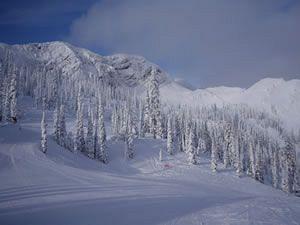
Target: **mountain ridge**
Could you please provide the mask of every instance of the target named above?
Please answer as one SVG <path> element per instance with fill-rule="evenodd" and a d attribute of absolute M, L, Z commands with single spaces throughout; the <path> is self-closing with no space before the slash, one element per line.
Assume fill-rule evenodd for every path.
<path fill-rule="evenodd" d="M 184 80 L 172 79 L 171 76 L 157 65 L 140 56 L 124 54 L 121 53 L 108 56 L 103 56 L 83 48 L 76 47 L 66 42 L 56 41 L 55 42 L 35 43 L 20 45 L 9 45 L 4 43 L 0 43 L 0 60 L 5 60 L 6 52 L 11 52 L 15 57 L 18 64 L 28 64 L 42 63 L 53 64 L 56 68 L 61 69 L 64 75 L 69 77 L 76 76 L 81 78 L 92 73 L 97 75 L 113 83 L 117 83 L 131 87 L 141 86 L 143 91 L 146 84 L 152 67 L 156 68 L 159 74 L 158 78 L 161 85 L 162 101 L 174 104 L 183 104 L 200 106 L 216 104 L 218 106 L 222 106 L 228 104 L 246 104 L 254 108 L 264 110 L 282 119 L 288 128 L 295 129 L 300 128 L 300 80 L 294 79 L 286 81 L 282 78 L 265 78 L 257 82 L 248 88 L 230 87 L 221 86 L 217 87 L 210 87 L 203 89 L 197 89 L 189 88 L 187 83 Z"/>

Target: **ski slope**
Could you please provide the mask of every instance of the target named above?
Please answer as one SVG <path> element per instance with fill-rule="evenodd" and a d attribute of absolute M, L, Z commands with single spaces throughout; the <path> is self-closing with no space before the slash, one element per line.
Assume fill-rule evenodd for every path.
<path fill-rule="evenodd" d="M 68 224 L 77 225 L 117 225 L 184 224 L 234 224 L 239 225 L 250 224 L 279 225 L 300 224 L 300 199 L 259 183 L 245 176 L 240 178 L 235 175 L 234 171 L 220 167 L 219 172 L 214 174 L 210 171 L 209 162 L 204 156 L 199 159 L 199 165 L 187 165 L 186 154 L 178 153 L 173 156 L 164 155 L 164 159 L 161 163 L 158 159 L 159 148 L 165 149 L 164 141 L 147 138 L 135 141 L 135 158 L 130 161 L 126 161 L 123 156 L 124 143 L 110 140 L 108 146 L 110 161 L 109 165 L 104 165 L 97 161 L 91 160 L 80 154 L 76 155 L 58 146 L 49 137 L 48 141 L 49 147 L 46 155 L 39 151 L 41 111 L 31 109 L 31 105 L 29 101 L 23 107 L 25 112 L 19 124 L 0 125 L 0 224 L 7 225 L 64 225 Z M 52 112 L 47 112 L 47 122 L 51 125 Z M 67 118 L 70 123 L 73 118 Z"/>

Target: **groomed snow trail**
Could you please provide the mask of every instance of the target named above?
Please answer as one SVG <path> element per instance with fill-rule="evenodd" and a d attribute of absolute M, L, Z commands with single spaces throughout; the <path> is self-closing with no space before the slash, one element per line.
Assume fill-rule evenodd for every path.
<path fill-rule="evenodd" d="M 49 138 L 49 149 L 46 155 L 39 151 L 40 129 L 40 112 L 32 110 L 27 113 L 21 121 L 21 129 L 16 125 L 8 125 L 0 127 L 0 224 L 7 225 L 20 225 L 24 224 L 33 225 L 64 225 L 68 224 L 77 225 L 119 225 L 182 224 L 229 224 L 244 225 L 248 224 L 279 225 L 300 224 L 300 198 L 287 195 L 280 191 L 259 183 L 247 177 L 238 178 L 233 171 L 220 168 L 218 173 L 212 173 L 209 168 L 209 160 L 202 158 L 199 165 L 188 165 L 184 153 L 178 153 L 174 156 L 169 156 L 165 153 L 163 163 L 158 160 L 159 149 L 165 147 L 165 143 L 160 140 L 142 139 L 135 142 L 136 157 L 131 161 L 124 160 L 123 154 L 124 144 L 119 142 L 109 142 L 110 163 L 104 166 L 99 162 L 89 159 L 80 154 L 76 155 L 58 146 Z"/>

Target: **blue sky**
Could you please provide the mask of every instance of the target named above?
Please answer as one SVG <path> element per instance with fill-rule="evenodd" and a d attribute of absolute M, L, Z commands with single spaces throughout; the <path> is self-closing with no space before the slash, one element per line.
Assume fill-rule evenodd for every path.
<path fill-rule="evenodd" d="M 0 41 L 11 44 L 20 43 L 37 42 L 41 42 L 57 40 L 62 40 L 66 38 L 69 32 L 69 28 L 74 20 L 79 17 L 88 10 L 91 5 L 95 2 L 95 0 L 63 1 L 54 0 L 50 1 L 44 0 L 28 0 L 24 1 L 18 0 L 11 0 L 7 1 L 2 1 L 0 5 Z"/>
<path fill-rule="evenodd" d="M 11 0 L 0 3 L 0 41 L 11 44 L 60 40 L 67 41 L 77 46 L 84 47 L 103 55 L 111 54 L 120 52 L 141 55 L 158 64 L 173 76 L 182 78 L 198 87 L 217 86 L 222 85 L 247 87 L 263 77 L 282 77 L 286 79 L 300 78 L 300 1 L 296 0 L 188 0 L 153 0 L 149 1 L 137 0 L 89 0 L 59 1 L 31 0 L 23 1 Z"/>

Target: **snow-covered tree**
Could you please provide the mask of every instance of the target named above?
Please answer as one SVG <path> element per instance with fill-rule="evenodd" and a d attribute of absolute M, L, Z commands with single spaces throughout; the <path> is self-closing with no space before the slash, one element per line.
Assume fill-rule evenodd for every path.
<path fill-rule="evenodd" d="M 82 100 L 81 89 L 80 89 L 77 100 L 77 104 L 76 123 L 76 131 L 74 141 L 74 152 L 84 152 L 85 150 L 84 130 L 83 117 L 83 105 Z"/>
<path fill-rule="evenodd" d="M 149 90 L 147 90 L 146 93 L 146 95 L 144 103 L 144 108 L 143 125 L 143 133 L 149 133 L 150 131 L 150 119 L 151 121 L 150 114 L 150 103 Z"/>
<path fill-rule="evenodd" d="M 278 188 L 279 182 L 279 168 L 280 164 L 279 159 L 279 149 L 280 148 L 276 147 L 270 150 L 272 151 L 272 156 L 271 160 L 272 159 L 271 163 L 272 171 L 272 181 L 273 187 Z M 276 146 L 278 146 L 277 143 Z"/>
<path fill-rule="evenodd" d="M 12 121 L 12 122 L 16 123 L 17 121 L 17 76 L 15 67 L 13 67 L 12 75 L 11 79 L 10 88 L 10 117 Z"/>
<path fill-rule="evenodd" d="M 95 119 L 93 121 L 93 141 L 94 147 L 93 145 L 94 157 L 92 158 L 98 159 L 99 157 L 99 140 L 98 142 L 99 138 L 98 132 L 99 118 L 99 107 L 97 107 L 96 110 L 95 115 Z"/>
<path fill-rule="evenodd" d="M 108 164 L 108 156 L 106 144 L 106 134 L 104 122 L 104 113 L 103 104 L 100 98 L 99 102 L 98 111 L 98 144 L 97 155 L 97 159 L 106 164 L 107 162 Z"/>
<path fill-rule="evenodd" d="M 125 150 L 125 155 L 126 159 L 132 159 L 134 157 L 134 153 L 133 146 L 134 136 L 132 126 L 132 122 L 130 117 L 129 121 L 128 128 L 127 136 L 126 134 L 125 141 L 125 145 L 126 143 Z"/>
<path fill-rule="evenodd" d="M 2 109 L 3 113 L 2 112 L 3 120 L 4 121 L 10 121 L 11 117 L 10 104 L 10 99 L 9 82 L 7 77 L 5 80 L 4 78 L 4 82 L 3 87 L 4 85 L 3 92 L 3 105 Z"/>
<path fill-rule="evenodd" d="M 201 137 L 198 139 L 197 151 L 197 155 L 199 155 L 205 151 L 206 147 L 204 139 Z"/>
<path fill-rule="evenodd" d="M 60 123 L 59 114 L 60 116 L 59 106 L 57 105 L 53 113 L 53 122 L 54 136 L 54 140 L 57 142 L 59 142 L 59 136 L 60 130 L 59 132 L 60 126 L 59 121 Z"/>
<path fill-rule="evenodd" d="M 214 172 L 218 171 L 217 170 L 217 150 L 214 138 L 212 142 L 211 153 L 211 170 Z"/>
<path fill-rule="evenodd" d="M 157 115 L 157 119 L 156 132 L 156 137 L 159 138 L 163 138 L 164 134 L 163 129 L 163 123 L 162 118 L 160 112 L 158 117 Z"/>
<path fill-rule="evenodd" d="M 60 107 L 59 115 L 58 119 L 59 117 L 59 127 L 58 125 L 59 129 L 58 135 L 59 137 L 58 142 L 61 146 L 65 146 L 65 144 L 67 133 L 66 129 L 65 112 L 65 108 L 63 104 Z"/>
<path fill-rule="evenodd" d="M 138 129 L 138 136 L 141 138 L 145 136 L 144 123 L 144 108 L 143 103 L 144 102 L 140 101 L 139 108 L 139 114 Z"/>
<path fill-rule="evenodd" d="M 114 104 L 111 116 L 111 131 L 112 135 L 116 136 L 117 134 L 118 136 L 118 121 L 119 123 L 118 118 L 118 111 L 116 106 Z"/>
<path fill-rule="evenodd" d="M 282 150 L 282 181 L 281 186 L 283 191 L 290 193 L 294 192 L 293 191 L 295 178 L 296 166 L 296 158 L 295 147 L 292 141 L 289 137 L 285 137 L 285 146 Z"/>
<path fill-rule="evenodd" d="M 241 176 L 242 172 L 242 168 L 241 155 L 239 143 L 239 139 L 238 136 L 235 140 L 234 146 L 236 147 L 234 147 L 236 150 L 235 149 L 236 153 L 236 174 L 239 176 Z"/>
<path fill-rule="evenodd" d="M 41 123 L 41 143 L 40 148 L 43 153 L 46 153 L 47 151 L 47 124 L 45 120 L 45 112 L 43 111 Z"/>
<path fill-rule="evenodd" d="M 251 177 L 255 178 L 255 156 L 254 149 L 252 141 L 249 141 L 249 148 L 248 146 L 249 152 L 249 167 L 248 172 Z"/>
<path fill-rule="evenodd" d="M 195 164 L 197 163 L 196 158 L 196 154 L 195 141 L 194 143 L 195 137 L 194 131 L 195 130 L 191 129 L 190 130 L 188 141 L 188 147 L 187 151 L 188 155 L 188 160 L 190 164 Z"/>
<path fill-rule="evenodd" d="M 168 118 L 167 127 L 167 152 L 171 155 L 175 154 L 174 153 L 174 148 L 173 137 L 173 133 L 171 121 L 171 117 Z"/>
<path fill-rule="evenodd" d="M 225 168 L 228 168 L 230 165 L 230 152 L 232 152 L 233 144 L 233 136 L 230 124 L 227 124 L 225 129 L 224 140 L 225 143 L 224 144 L 223 161 Z"/>
<path fill-rule="evenodd" d="M 92 110 L 90 105 L 88 108 L 88 119 L 87 132 L 86 139 L 85 144 L 86 142 L 86 148 L 87 154 L 89 158 L 94 158 L 95 154 L 94 149 L 94 145 L 93 128 L 94 128 Z"/>
<path fill-rule="evenodd" d="M 263 164 L 262 157 L 263 157 L 262 153 L 262 149 L 259 141 L 256 146 L 256 150 L 255 163 L 255 179 L 263 183 L 264 182 L 263 169 Z"/>
<path fill-rule="evenodd" d="M 17 121 L 17 74 L 15 66 L 14 65 L 6 69 L 8 76 L 4 78 L 3 82 L 3 86 L 1 92 L 2 99 L 1 100 L 3 105 L 1 108 L 1 117 L 2 115 L 4 121 L 10 121 L 14 123 L 18 122 Z"/>
<path fill-rule="evenodd" d="M 159 83 L 157 73 L 157 69 L 153 67 L 151 71 L 151 77 L 149 90 L 150 90 L 149 94 L 150 110 L 150 132 L 153 136 L 153 138 L 156 138 L 160 136 L 161 134 L 161 123 L 160 106 L 160 102 Z"/>

